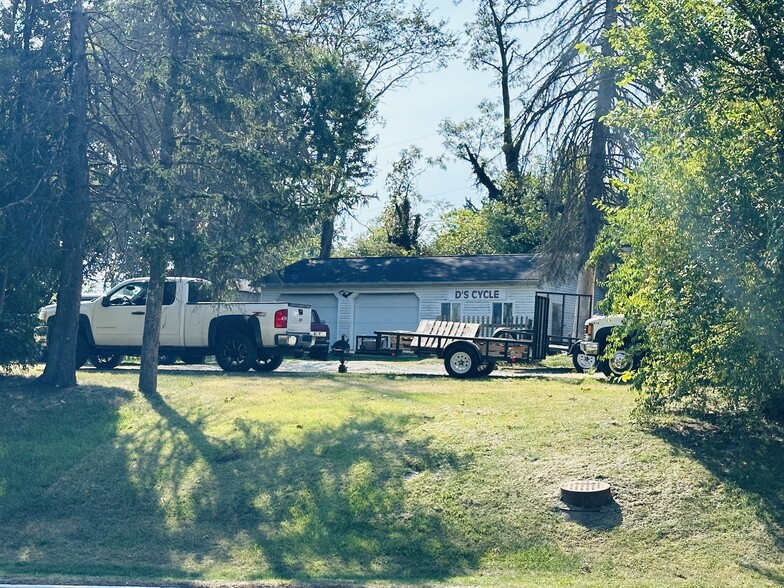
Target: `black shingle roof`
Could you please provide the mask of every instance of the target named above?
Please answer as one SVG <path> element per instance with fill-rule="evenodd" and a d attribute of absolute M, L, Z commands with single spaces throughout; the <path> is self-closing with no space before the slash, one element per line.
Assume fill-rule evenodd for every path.
<path fill-rule="evenodd" d="M 327 285 L 404 284 L 460 283 L 469 282 L 510 282 L 530 280 L 537 280 L 541 277 L 538 265 L 538 256 L 531 254 L 509 254 L 503 255 L 443 256 L 425 257 L 389 257 L 306 259 L 299 261 L 261 279 L 256 285 L 271 287 L 318 286 Z"/>

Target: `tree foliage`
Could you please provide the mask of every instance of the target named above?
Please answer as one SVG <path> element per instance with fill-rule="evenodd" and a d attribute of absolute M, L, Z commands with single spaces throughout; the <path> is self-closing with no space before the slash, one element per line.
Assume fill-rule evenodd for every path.
<path fill-rule="evenodd" d="M 369 110 L 364 116 L 369 119 L 375 116 L 375 107 L 384 94 L 406 85 L 420 75 L 443 67 L 451 55 L 456 44 L 456 38 L 446 27 L 446 22 L 435 18 L 422 2 L 410 3 L 403 0 L 312 0 L 300 3 L 285 3 L 289 17 L 285 21 L 298 34 L 304 36 L 331 53 L 340 67 L 353 69 L 361 86 L 361 94 L 367 103 L 362 107 Z M 369 201 L 374 196 L 364 192 L 370 169 L 365 160 L 363 168 L 358 168 L 346 157 L 337 157 L 319 187 L 329 205 L 323 208 L 319 256 L 326 258 L 331 256 L 335 230 L 335 223 L 337 216 Z M 358 133 L 352 141 L 359 149 L 372 143 L 365 134 Z"/>
<path fill-rule="evenodd" d="M 63 233 L 61 214 L 65 205 L 63 194 L 65 172 L 63 154 L 66 144 L 64 133 L 66 112 L 64 68 L 67 58 L 68 18 L 57 2 L 19 1 L 0 7 L 0 162 L 0 324 L 0 364 L 28 363 L 36 359 L 37 351 L 32 342 L 32 313 L 50 293 L 62 258 L 58 246 Z"/>
<path fill-rule="evenodd" d="M 417 255 L 425 252 L 423 216 L 415 211 L 415 205 L 421 202 L 422 198 L 417 185 L 418 178 L 423 173 L 421 148 L 411 147 L 401 151 L 399 159 L 394 162 L 385 182 L 385 188 L 390 198 L 381 215 L 369 232 L 355 241 L 350 250 L 350 255 L 367 256 L 404 256 Z"/>
<path fill-rule="evenodd" d="M 606 116 L 619 101 L 638 102 L 644 94 L 638 85 L 630 83 L 620 88 L 616 69 L 604 65 L 613 53 L 607 33 L 625 20 L 616 0 L 568 0 L 538 4 L 520 0 L 485 0 L 479 3 L 475 21 L 468 28 L 470 39 L 469 64 L 493 72 L 499 88 L 499 99 L 481 104 L 479 117 L 462 123 L 445 122 L 442 128 L 452 152 L 469 163 L 478 184 L 486 190 L 488 200 L 506 202 L 511 208 L 536 209 L 531 203 L 523 204 L 531 178 L 540 174 L 530 168 L 545 155 L 547 162 L 547 194 L 543 203 L 548 213 L 548 224 L 536 242 L 547 255 L 549 273 L 556 278 L 585 264 L 602 223 L 601 206 L 617 202 L 624 196 L 611 188 L 613 179 L 620 177 L 634 153 L 633 145 L 621 128 L 608 126 Z M 525 46 L 526 32 L 534 28 L 543 31 L 533 46 Z"/>
<path fill-rule="evenodd" d="M 291 15 L 281 4 L 241 1 L 232 3 L 158 0 L 127 2 L 104 0 L 93 3 L 86 37 L 89 77 L 89 130 L 87 164 L 93 215 L 87 233 L 91 252 L 84 261 L 89 272 L 102 271 L 111 280 L 149 273 L 152 279 L 145 321 L 150 323 L 145 348 L 155 364 L 156 287 L 170 271 L 212 278 L 220 287 L 240 277 L 252 278 L 271 270 L 289 244 L 307 242 L 325 212 L 360 201 L 359 188 L 370 172 L 368 124 L 375 112 L 367 72 L 317 34 L 306 9 Z M 0 250 L 0 317 L 19 299 L 4 286 L 26 275 L 29 295 L 14 311 L 29 317 L 49 293 L 60 259 L 58 247 L 72 235 L 67 213 L 90 213 L 89 207 L 67 206 L 66 164 L 69 144 L 63 132 L 66 113 L 74 111 L 64 100 L 68 33 L 61 16 L 69 2 L 16 2 L 4 7 L 0 68 L 9 75 L 0 79 L 0 110 L 2 185 L 0 207 L 0 241 L 19 244 L 25 255 L 11 255 L 12 248 Z M 388 84 L 398 83 L 418 67 L 437 60 L 423 55 L 406 62 L 416 51 L 399 46 L 398 57 L 405 66 Z M 430 26 L 421 10 L 415 10 L 406 24 L 409 36 Z M 362 3 L 330 2 L 321 6 L 333 15 L 345 9 L 358 10 Z M 377 32 L 392 43 L 393 21 Z M 391 70 L 381 65 L 371 80 L 380 82 Z M 365 31 L 383 21 L 366 22 Z"/>
<path fill-rule="evenodd" d="M 647 408 L 749 409 L 784 416 L 784 350 L 780 336 L 784 321 L 780 310 L 784 301 L 784 175 L 784 81 L 782 7 L 775 3 L 726 0 L 721 3 L 636 0 L 629 5 L 639 26 L 619 33 L 614 43 L 622 50 L 619 61 L 630 77 L 661 80 L 663 95 L 648 108 L 616 115 L 644 138 L 643 163 L 629 180 L 630 207 L 613 212 L 613 224 L 603 237 L 603 252 L 628 243 L 633 251 L 613 272 L 609 283 L 609 306 L 627 312 L 630 327 L 644 334 L 643 340 L 649 352 L 638 379 Z"/>

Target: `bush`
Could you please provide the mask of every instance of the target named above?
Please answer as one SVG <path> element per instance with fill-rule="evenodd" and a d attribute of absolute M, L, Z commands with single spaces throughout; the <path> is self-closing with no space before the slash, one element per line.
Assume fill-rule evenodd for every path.
<path fill-rule="evenodd" d="M 13 365 L 27 366 L 33 363 L 39 358 L 41 351 L 40 347 L 34 340 L 34 330 L 37 324 L 37 318 L 32 315 L 7 313 L 0 317 L 0 368 L 7 373 Z"/>

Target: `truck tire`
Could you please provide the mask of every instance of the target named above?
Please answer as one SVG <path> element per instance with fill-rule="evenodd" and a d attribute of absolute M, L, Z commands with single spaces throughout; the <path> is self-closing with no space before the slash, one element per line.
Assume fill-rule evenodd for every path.
<path fill-rule="evenodd" d="M 262 358 L 258 358 L 252 368 L 259 372 L 269 372 L 273 371 L 278 368 L 282 364 L 283 360 L 283 356 L 271 356 L 273 357 Z"/>
<path fill-rule="evenodd" d="M 177 356 L 173 354 L 165 353 L 159 355 L 158 362 L 159 365 L 171 365 L 175 364 L 177 360 Z"/>
<path fill-rule="evenodd" d="M 76 369 L 79 369 L 86 364 L 90 356 L 90 346 L 84 334 L 80 331 L 77 338 L 75 365 Z"/>
<path fill-rule="evenodd" d="M 229 332 L 220 337 L 216 350 L 216 359 L 218 364 L 224 371 L 231 372 L 241 372 L 249 370 L 255 364 L 257 355 L 256 347 L 251 338 L 240 332 Z"/>
<path fill-rule="evenodd" d="M 94 354 L 89 357 L 90 363 L 98 370 L 106 370 L 106 371 L 116 368 L 125 358 L 125 356 L 120 354 Z"/>
<path fill-rule="evenodd" d="M 631 371 L 635 370 L 637 366 L 637 362 L 633 355 L 626 349 L 620 348 L 602 364 L 602 371 L 607 376 L 620 376 Z"/>
<path fill-rule="evenodd" d="M 207 355 L 199 353 L 187 353 L 179 356 L 180 360 L 187 365 L 196 365 L 205 363 Z"/>
<path fill-rule="evenodd" d="M 447 348 L 444 354 L 444 363 L 446 371 L 451 377 L 460 378 L 470 378 L 476 375 L 481 362 L 479 354 L 475 347 L 466 343 L 457 343 Z"/>
<path fill-rule="evenodd" d="M 575 370 L 579 373 L 585 373 L 597 367 L 597 356 L 586 354 L 577 346 L 572 352 L 572 360 Z"/>

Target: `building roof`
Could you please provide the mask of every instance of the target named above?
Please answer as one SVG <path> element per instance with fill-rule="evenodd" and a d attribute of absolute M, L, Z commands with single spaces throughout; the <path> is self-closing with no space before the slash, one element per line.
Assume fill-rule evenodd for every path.
<path fill-rule="evenodd" d="M 356 258 L 304 259 L 266 276 L 253 285 L 264 287 L 291 287 L 337 285 L 443 284 L 481 282 L 513 282 L 539 280 L 541 276 L 537 254 L 509 254 L 505 255 L 482 255 L 415 257 L 378 257 Z"/>

